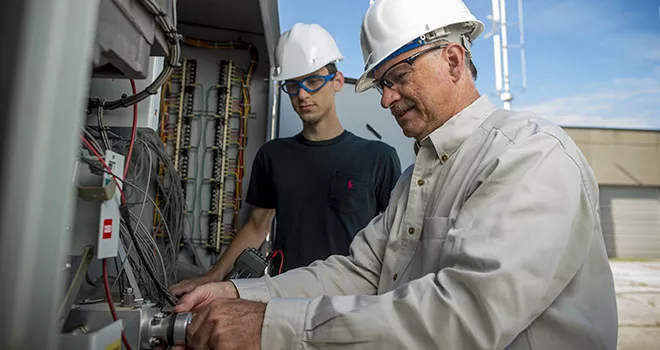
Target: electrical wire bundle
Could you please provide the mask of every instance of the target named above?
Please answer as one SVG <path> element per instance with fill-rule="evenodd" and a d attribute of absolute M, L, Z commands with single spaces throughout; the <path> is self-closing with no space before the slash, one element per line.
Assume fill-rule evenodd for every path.
<path fill-rule="evenodd" d="M 122 241 L 125 247 L 133 248 L 135 243 L 138 249 L 129 249 L 129 260 L 140 280 L 141 290 L 152 300 L 163 302 L 167 301 L 160 292 L 162 286 L 167 286 L 176 281 L 176 275 L 178 255 L 178 248 L 182 242 L 184 227 L 185 200 L 181 180 L 157 134 L 150 130 L 138 130 L 136 142 L 136 155 L 132 171 L 128 172 L 126 194 L 128 201 L 128 214 L 137 238 L 136 243 L 128 233 L 126 224 L 122 228 Z M 159 214 L 153 228 L 145 224 L 151 222 L 153 209 Z M 159 160 L 163 165 L 162 179 L 158 174 Z M 159 194 L 161 201 L 160 206 L 153 199 L 155 193 Z M 151 277 L 149 271 L 155 271 L 157 282 Z M 144 252 L 146 263 L 139 255 L 139 251 Z"/>
<path fill-rule="evenodd" d="M 163 224 L 167 233 L 166 239 L 159 239 L 153 236 L 152 231 L 139 219 L 146 210 L 147 201 L 154 205 L 153 200 L 149 193 L 153 179 L 158 180 L 154 171 L 156 165 L 146 142 L 138 135 L 138 144 L 143 146 L 137 148 L 136 156 L 137 160 L 130 169 L 135 169 L 130 174 L 131 181 L 121 179 L 117 174 L 113 174 L 108 168 L 101 168 L 84 157 L 80 159 L 103 172 L 113 175 L 118 183 L 123 183 L 121 213 L 122 211 L 121 234 L 122 242 L 127 251 L 127 257 L 122 263 L 119 272 L 120 278 L 128 258 L 140 282 L 140 288 L 147 298 L 160 302 L 170 302 L 173 298 L 166 288 L 176 277 L 177 246 L 180 242 L 183 229 L 181 212 L 177 213 L 182 203 L 180 186 L 172 186 L 172 195 L 168 197 L 167 207 L 173 208 L 168 215 L 163 215 Z M 89 132 L 83 132 L 81 138 L 89 150 L 105 165 L 100 154 L 104 152 L 96 140 L 88 138 Z M 140 173 L 147 174 L 145 187 L 132 182 L 140 177 Z M 145 152 L 149 160 L 148 170 L 144 171 Z M 134 197 L 140 197 L 140 201 L 132 202 Z M 176 180 L 178 175 L 174 172 L 172 176 Z M 116 150 L 122 146 L 112 145 Z M 173 230 L 169 230 L 169 226 L 173 226 Z M 117 278 L 115 284 L 121 279 Z"/>

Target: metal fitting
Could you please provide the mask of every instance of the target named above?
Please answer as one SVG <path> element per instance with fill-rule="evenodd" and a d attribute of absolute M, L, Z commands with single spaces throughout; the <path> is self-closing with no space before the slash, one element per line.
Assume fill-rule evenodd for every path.
<path fill-rule="evenodd" d="M 135 295 L 133 289 L 129 287 L 130 288 L 126 288 L 123 294 L 122 305 L 123 306 L 127 307 L 131 307 L 135 305 L 136 304 Z"/>

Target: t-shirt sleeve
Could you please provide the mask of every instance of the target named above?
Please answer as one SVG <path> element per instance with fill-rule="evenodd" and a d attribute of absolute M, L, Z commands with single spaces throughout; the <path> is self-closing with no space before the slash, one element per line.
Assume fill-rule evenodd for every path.
<path fill-rule="evenodd" d="M 377 198 L 378 204 L 377 208 L 378 212 L 382 212 L 387 208 L 389 201 L 391 192 L 394 188 L 398 179 L 401 174 L 401 169 L 400 160 L 396 151 L 394 148 L 388 146 L 386 156 L 381 158 L 384 164 L 380 164 L 378 168 L 381 169 L 377 186 Z"/>
<path fill-rule="evenodd" d="M 269 209 L 275 208 L 276 204 L 276 194 L 273 182 L 273 176 L 272 171 L 268 157 L 262 149 L 260 149 L 255 157 L 252 168 L 249 187 L 246 200 L 249 204 L 260 208 Z"/>

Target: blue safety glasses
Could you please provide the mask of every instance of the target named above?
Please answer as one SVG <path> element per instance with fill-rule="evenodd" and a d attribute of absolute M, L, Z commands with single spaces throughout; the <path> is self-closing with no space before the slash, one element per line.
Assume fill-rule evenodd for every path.
<path fill-rule="evenodd" d="M 287 94 L 291 96 L 298 95 L 300 88 L 304 89 L 307 93 L 313 93 L 321 89 L 327 82 L 331 80 L 335 77 L 336 73 L 325 75 L 320 75 L 310 76 L 299 81 L 297 80 L 285 80 L 281 87 L 283 91 Z"/>

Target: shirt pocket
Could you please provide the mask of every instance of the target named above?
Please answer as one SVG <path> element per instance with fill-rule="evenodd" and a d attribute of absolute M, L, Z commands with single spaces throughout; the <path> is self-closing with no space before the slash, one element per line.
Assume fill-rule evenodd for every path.
<path fill-rule="evenodd" d="M 328 199 L 329 206 L 338 213 L 354 215 L 360 215 L 366 211 L 369 198 L 370 188 L 369 184 L 362 176 L 340 171 L 334 171 L 330 184 Z"/>
<path fill-rule="evenodd" d="M 449 237 L 448 234 L 452 226 L 452 219 L 447 217 L 425 217 L 418 249 L 420 265 L 422 271 L 421 275 L 432 272 L 437 273 L 440 269 L 443 256 L 449 252 L 453 243 L 453 237 Z"/>
<path fill-rule="evenodd" d="M 423 226 L 421 234 L 420 240 L 444 240 L 451 226 L 452 220 L 448 217 L 426 217 L 423 222 Z"/>

